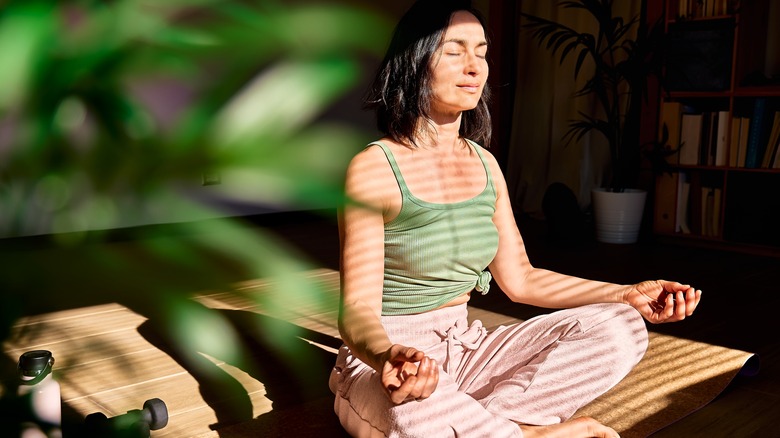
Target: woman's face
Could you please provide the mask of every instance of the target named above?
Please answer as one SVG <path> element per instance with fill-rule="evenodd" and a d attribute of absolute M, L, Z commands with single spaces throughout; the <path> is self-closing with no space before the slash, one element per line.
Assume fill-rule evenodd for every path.
<path fill-rule="evenodd" d="M 477 106 L 488 76 L 488 67 L 486 57 L 487 43 L 483 27 L 477 18 L 471 13 L 464 11 L 459 11 L 453 14 L 451 22 L 444 35 L 442 44 L 433 59 L 431 116 L 457 116 L 463 111 L 471 110 Z"/>

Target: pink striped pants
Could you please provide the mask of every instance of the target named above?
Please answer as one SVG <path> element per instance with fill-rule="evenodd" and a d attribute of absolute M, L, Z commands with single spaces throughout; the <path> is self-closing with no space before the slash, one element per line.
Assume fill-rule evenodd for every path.
<path fill-rule="evenodd" d="M 463 304 L 421 314 L 382 317 L 382 322 L 392 342 L 417 348 L 434 358 L 441 367 L 438 387 L 428 399 L 393 405 L 381 387 L 379 376 L 374 370 L 352 355 L 348 347 L 342 346 L 330 378 L 330 387 L 336 396 L 334 408 L 343 426 L 353 437 L 514 437 L 523 435 L 516 423 L 542 425 L 559 423 L 568 419 L 579 409 L 615 385 L 639 362 L 647 347 L 647 332 L 643 319 L 633 307 L 620 304 L 600 304 L 559 311 L 507 326 L 500 326 L 489 333 L 478 320 L 469 325 L 467 319 L 467 306 Z"/>

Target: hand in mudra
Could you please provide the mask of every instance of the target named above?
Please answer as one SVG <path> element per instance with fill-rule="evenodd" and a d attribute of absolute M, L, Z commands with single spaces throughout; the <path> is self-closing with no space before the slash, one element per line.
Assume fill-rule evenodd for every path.
<path fill-rule="evenodd" d="M 626 295 L 626 301 L 640 312 L 645 319 L 654 324 L 679 321 L 693 314 L 700 301 L 702 292 L 690 286 L 675 282 L 663 280 L 653 280 L 639 283 L 633 286 L 632 290 Z"/>
<path fill-rule="evenodd" d="M 393 404 L 398 404 L 414 400 L 422 400 L 427 398 L 435 391 L 439 377 L 439 369 L 435 360 L 426 356 L 423 352 L 413 348 L 395 344 L 385 354 L 386 358 L 381 374 L 382 385 L 387 391 Z"/>

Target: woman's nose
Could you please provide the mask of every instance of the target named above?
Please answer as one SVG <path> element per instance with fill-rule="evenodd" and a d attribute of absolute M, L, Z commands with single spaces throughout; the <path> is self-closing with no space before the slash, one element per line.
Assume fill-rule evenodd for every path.
<path fill-rule="evenodd" d="M 467 55 L 467 59 L 465 67 L 466 73 L 472 76 L 476 76 L 482 73 L 486 67 L 484 64 L 484 59 L 474 54 Z"/>

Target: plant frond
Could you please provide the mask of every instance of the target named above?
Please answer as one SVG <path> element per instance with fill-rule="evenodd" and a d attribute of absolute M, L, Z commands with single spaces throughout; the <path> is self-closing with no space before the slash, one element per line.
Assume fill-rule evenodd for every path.
<path fill-rule="evenodd" d="M 564 63 L 563 62 L 567 55 L 579 45 L 579 41 L 574 41 L 570 43 L 562 50 L 561 54 L 560 63 Z"/>
<path fill-rule="evenodd" d="M 572 35 L 565 31 L 559 31 L 552 34 L 549 38 L 546 47 L 549 51 L 550 48 L 553 54 L 560 48 L 560 46 L 568 40 L 574 39 L 576 41 L 578 35 Z"/>
<path fill-rule="evenodd" d="M 540 46 L 544 46 L 554 54 L 564 45 L 568 46 L 572 44 L 580 44 L 582 40 L 582 34 L 568 27 L 552 21 L 525 13 L 520 14 L 529 22 L 523 25 L 523 27 L 532 30 L 532 36 Z M 561 60 L 572 50 L 573 49 L 567 49 Z"/>
<path fill-rule="evenodd" d="M 583 64 L 585 60 L 591 52 L 590 52 L 586 49 L 582 49 L 584 50 L 581 50 L 577 59 L 574 76 L 578 77 L 580 71 Z"/>
<path fill-rule="evenodd" d="M 634 16 L 630 21 L 624 24 L 622 17 L 616 18 L 616 24 L 612 31 L 614 32 L 613 37 L 615 42 L 621 41 L 625 37 L 627 33 L 631 31 L 633 27 L 639 23 L 639 16 Z"/>
<path fill-rule="evenodd" d="M 608 121 L 593 117 L 580 111 L 579 114 L 582 119 L 574 119 L 569 121 L 569 128 L 563 137 L 564 144 L 569 144 L 573 142 L 580 142 L 585 135 L 592 131 L 596 131 L 602 134 L 611 145 L 613 136 L 614 134 Z"/>
<path fill-rule="evenodd" d="M 615 23 L 612 14 L 612 0 L 575 0 L 573 1 L 564 1 L 559 4 L 565 8 L 574 9 L 581 9 L 586 11 L 598 22 L 600 31 L 603 31 L 607 34 L 613 34 Z"/>

